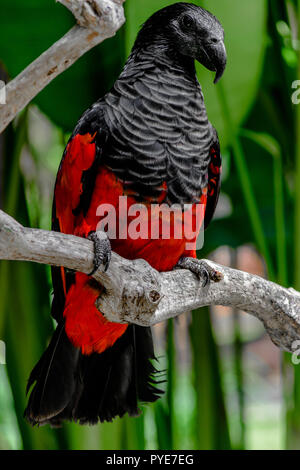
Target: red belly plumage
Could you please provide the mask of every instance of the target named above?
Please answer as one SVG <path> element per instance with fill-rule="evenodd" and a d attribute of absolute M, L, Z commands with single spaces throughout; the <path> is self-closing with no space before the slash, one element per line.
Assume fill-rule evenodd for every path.
<path fill-rule="evenodd" d="M 143 217 L 147 219 L 143 226 L 148 228 L 148 234 L 142 234 L 142 238 L 132 239 L 127 236 L 119 237 L 119 230 L 129 226 L 135 217 L 128 215 L 128 211 L 137 201 L 134 196 L 124 190 L 123 184 L 110 169 L 104 166 L 100 166 L 97 174 L 93 193 L 87 214 L 75 216 L 67 207 L 77 208 L 82 190 L 81 181 L 82 171 L 90 167 L 95 150 L 95 145 L 92 141 L 93 137 L 89 134 L 83 136 L 77 135 L 70 143 L 66 157 L 63 162 L 56 188 L 56 203 L 61 232 L 72 233 L 86 238 L 90 232 L 96 230 L 104 216 L 97 215 L 101 204 L 114 208 L 116 216 L 115 227 L 110 227 L 117 235 L 115 239 L 110 237 L 112 250 L 128 259 L 143 258 L 153 267 L 159 271 L 167 271 L 172 269 L 182 256 L 196 256 L 195 248 L 197 235 L 192 234 L 199 233 L 203 220 L 204 214 L 196 219 L 197 204 L 193 204 L 190 208 L 189 226 L 185 225 L 183 237 L 176 239 L 176 229 L 183 224 L 181 211 L 177 214 L 172 212 L 167 216 L 161 213 L 157 239 L 151 238 L 151 206 L 151 201 L 143 203 L 144 210 L 140 219 L 143 223 Z M 125 332 L 127 325 L 108 322 L 95 306 L 95 302 L 101 293 L 101 286 L 96 286 L 86 274 L 76 273 L 75 282 L 66 293 L 66 299 L 64 312 L 66 333 L 74 345 L 80 348 L 85 355 L 94 352 L 100 353 L 112 345 Z M 170 225 L 170 237 L 163 239 L 165 223 Z M 72 178 L 72 188 L 75 180 L 77 189 L 75 193 L 69 189 L 68 178 Z M 204 208 L 206 203 L 206 191 L 199 202 Z M 189 249 L 185 248 L 188 241 Z"/>

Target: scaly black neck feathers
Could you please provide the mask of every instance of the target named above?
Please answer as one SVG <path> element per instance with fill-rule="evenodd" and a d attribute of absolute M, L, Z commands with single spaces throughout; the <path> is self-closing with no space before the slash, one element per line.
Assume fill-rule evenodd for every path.
<path fill-rule="evenodd" d="M 106 156 L 106 164 L 138 195 L 158 197 L 162 183 L 166 181 L 168 190 L 167 201 L 173 203 L 189 203 L 201 196 L 201 190 L 207 185 L 207 169 L 209 157 L 209 148 L 212 137 L 212 129 L 208 121 L 201 89 L 196 77 L 193 61 L 171 57 L 167 54 L 153 55 L 153 50 L 150 45 L 146 50 L 134 49 L 112 91 L 105 96 L 106 108 L 106 118 L 111 137 Z"/>

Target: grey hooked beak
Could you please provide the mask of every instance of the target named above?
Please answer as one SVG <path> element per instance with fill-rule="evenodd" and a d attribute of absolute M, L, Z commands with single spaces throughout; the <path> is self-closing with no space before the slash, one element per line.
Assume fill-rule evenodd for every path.
<path fill-rule="evenodd" d="M 226 66 L 227 60 L 227 56 L 225 47 L 223 39 L 213 37 L 201 42 L 196 59 L 204 66 L 209 70 L 216 72 L 214 82 L 215 84 L 219 81 L 223 74 Z"/>
<path fill-rule="evenodd" d="M 218 82 L 221 78 L 225 70 L 227 61 L 227 55 L 225 46 L 223 41 L 218 42 L 214 47 L 214 58 L 213 63 L 214 61 L 216 74 L 214 81 L 214 84 L 218 83 Z"/>

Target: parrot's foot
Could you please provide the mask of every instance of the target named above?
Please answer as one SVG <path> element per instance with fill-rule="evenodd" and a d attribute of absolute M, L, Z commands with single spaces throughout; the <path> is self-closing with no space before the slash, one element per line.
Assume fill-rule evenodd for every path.
<path fill-rule="evenodd" d="M 182 257 L 177 264 L 175 268 L 187 269 L 191 271 L 192 273 L 196 274 L 200 281 L 202 281 L 202 288 L 208 285 L 210 281 L 219 282 L 223 279 L 223 274 L 213 268 L 206 262 L 202 260 L 195 258 L 186 257 Z"/>
<path fill-rule="evenodd" d="M 111 245 L 109 240 L 105 232 L 99 231 L 93 231 L 88 235 L 88 239 L 94 242 L 94 268 L 92 272 L 87 275 L 92 276 L 98 269 L 102 265 L 104 265 L 104 271 L 107 271 L 111 258 Z"/>

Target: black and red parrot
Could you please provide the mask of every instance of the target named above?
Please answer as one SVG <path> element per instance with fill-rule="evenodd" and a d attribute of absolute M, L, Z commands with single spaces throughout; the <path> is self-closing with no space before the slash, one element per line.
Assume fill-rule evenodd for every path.
<path fill-rule="evenodd" d="M 123 71 L 111 90 L 87 110 L 79 120 L 67 145 L 58 172 L 55 187 L 52 226 L 53 230 L 93 239 L 95 246 L 95 270 L 102 263 L 108 267 L 111 249 L 127 259 L 143 258 L 158 271 L 168 271 L 176 267 L 188 268 L 207 281 L 210 275 L 196 256 L 196 236 L 187 247 L 185 236 L 174 237 L 175 224 L 182 224 L 182 217 L 171 216 L 171 236 L 166 239 L 160 235 L 155 238 L 117 237 L 101 240 L 95 233 L 101 218 L 97 209 L 103 204 L 114 207 L 120 220 L 120 197 L 126 197 L 127 210 L 134 204 L 143 204 L 149 216 L 152 204 L 180 205 L 183 212 L 187 205 L 192 212 L 191 225 L 197 208 L 200 204 L 206 209 L 196 228 L 206 227 L 212 218 L 219 197 L 221 166 L 220 148 L 217 133 L 208 120 L 201 88 L 196 76 L 194 60 L 198 61 L 208 69 L 215 72 L 215 83 L 222 77 L 226 64 L 223 27 L 214 16 L 200 7 L 186 3 L 176 3 L 153 14 L 141 28 Z M 54 294 L 51 313 L 58 325 L 48 347 L 30 375 L 27 390 L 32 388 L 25 414 L 30 423 L 58 425 L 65 420 L 74 420 L 81 424 L 108 421 L 127 413 L 132 416 L 139 414 L 139 403 L 156 401 L 162 393 L 156 386 L 151 328 L 109 322 L 96 308 L 95 303 L 103 288 L 89 275 L 56 267 L 52 271 Z"/>

